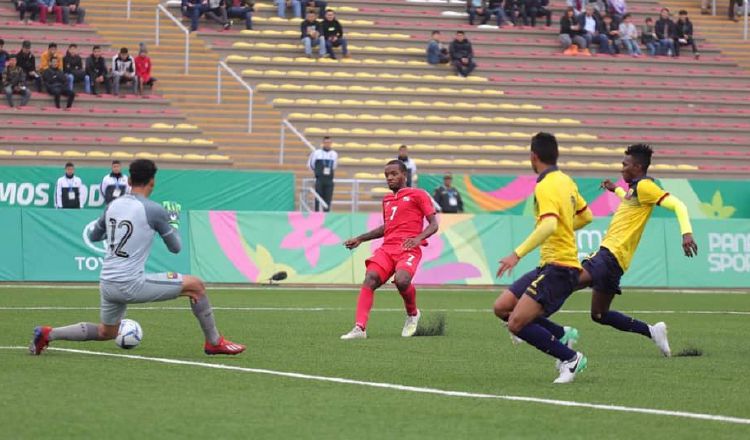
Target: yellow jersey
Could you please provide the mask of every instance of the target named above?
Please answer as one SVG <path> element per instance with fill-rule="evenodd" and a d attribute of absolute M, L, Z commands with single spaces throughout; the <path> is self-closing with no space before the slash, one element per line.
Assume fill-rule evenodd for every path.
<path fill-rule="evenodd" d="M 540 249 L 541 256 L 539 265 L 553 264 L 581 269 L 581 265 L 578 259 L 578 253 L 573 224 L 575 216 L 588 208 L 586 202 L 579 193 L 576 183 L 567 175 L 560 171 L 555 167 L 551 167 L 539 175 L 534 191 L 535 211 L 537 223 L 546 216 L 556 216 L 558 221 L 556 231 L 545 240 Z"/>
<path fill-rule="evenodd" d="M 607 248 L 616 258 L 622 270 L 626 271 L 630 264 L 648 220 L 652 213 L 654 206 L 659 205 L 669 194 L 662 189 L 650 177 L 645 177 L 631 184 L 629 189 L 614 215 L 612 219 L 608 230 L 600 246 Z"/>

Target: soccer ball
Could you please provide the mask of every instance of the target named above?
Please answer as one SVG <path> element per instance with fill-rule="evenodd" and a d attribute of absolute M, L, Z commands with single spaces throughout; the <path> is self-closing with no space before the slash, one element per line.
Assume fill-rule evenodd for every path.
<path fill-rule="evenodd" d="M 124 349 L 132 349 L 139 345 L 143 337 L 143 332 L 141 327 L 138 322 L 130 319 L 123 319 L 120 324 L 117 337 L 115 339 L 116 345 Z"/>

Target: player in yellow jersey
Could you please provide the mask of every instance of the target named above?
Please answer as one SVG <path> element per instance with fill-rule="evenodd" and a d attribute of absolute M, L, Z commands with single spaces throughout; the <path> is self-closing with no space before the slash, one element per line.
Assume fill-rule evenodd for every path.
<path fill-rule="evenodd" d="M 524 275 L 498 297 L 494 306 L 495 314 L 508 325 L 509 331 L 517 337 L 559 360 L 559 376 L 554 383 L 569 383 L 587 366 L 587 359 L 582 353 L 574 351 L 565 344 L 573 342 L 568 334 L 574 329 L 565 329 L 546 318 L 561 308 L 566 299 L 571 295 L 578 283 L 581 270 L 575 238 L 574 231 L 592 221 L 592 215 L 573 180 L 557 169 L 558 145 L 554 136 L 547 133 L 539 133 L 532 138 L 530 158 L 533 170 L 538 176 L 534 193 L 536 226 L 531 235 L 509 255 L 501 260 L 497 276 L 501 277 L 516 266 L 521 258 L 541 244 L 541 259 L 539 267 Z"/>
<path fill-rule="evenodd" d="M 592 287 L 591 317 L 595 322 L 613 327 L 622 331 L 638 333 L 653 340 L 664 356 L 671 356 L 667 335 L 667 328 L 664 322 L 657 323 L 652 326 L 609 308 L 616 294 L 621 294 L 620 279 L 629 266 L 643 232 L 655 206 L 660 206 L 675 212 L 683 239 L 682 244 L 684 253 L 688 258 L 697 255 L 697 245 L 694 240 L 687 209 L 681 201 L 658 186 L 647 174 L 653 152 L 650 146 L 643 144 L 636 144 L 627 148 L 622 164 L 622 176 L 629 187 L 627 191 L 606 180 L 602 182 L 602 187 L 617 194 L 622 201 L 612 219 L 610 225 L 598 251 L 583 261 L 583 270 L 579 283 L 579 288 Z"/>

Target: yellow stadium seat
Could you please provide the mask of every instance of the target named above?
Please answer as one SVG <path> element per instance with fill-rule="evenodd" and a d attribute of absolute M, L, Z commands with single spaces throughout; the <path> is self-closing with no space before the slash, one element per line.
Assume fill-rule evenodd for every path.
<path fill-rule="evenodd" d="M 90 151 L 86 153 L 87 157 L 96 158 L 106 158 L 110 156 L 110 154 L 105 152 L 99 151 Z"/>
<path fill-rule="evenodd" d="M 377 164 L 379 165 L 385 163 L 384 159 L 369 157 L 363 157 L 360 162 L 363 164 Z"/>
<path fill-rule="evenodd" d="M 477 109 L 478 108 L 494 109 L 497 108 L 497 105 L 489 103 L 480 103 L 476 104 Z"/>
<path fill-rule="evenodd" d="M 509 136 L 512 137 L 530 138 L 531 136 L 530 134 L 522 132 L 511 132 Z"/>
<path fill-rule="evenodd" d="M 143 141 L 142 139 L 128 136 L 124 137 L 121 137 L 120 140 L 121 143 L 142 143 Z"/>
<path fill-rule="evenodd" d="M 171 124 L 161 123 L 155 123 L 151 125 L 152 130 L 153 129 L 173 129 L 174 127 L 175 126 Z"/>
<path fill-rule="evenodd" d="M 390 192 L 390 189 L 381 187 L 376 187 L 371 189 L 371 193 L 376 194 L 386 194 Z"/>
<path fill-rule="evenodd" d="M 433 159 L 429 160 L 429 163 L 432 165 L 449 165 L 453 162 L 452 161 L 444 159 L 438 158 Z"/>
<path fill-rule="evenodd" d="M 312 116 L 310 114 L 302 113 L 292 113 L 288 115 L 289 120 L 290 119 L 308 119 Z"/>
<path fill-rule="evenodd" d="M 190 141 L 191 144 L 200 145 L 213 145 L 214 143 L 213 141 L 205 139 L 192 139 L 194 140 Z"/>
<path fill-rule="evenodd" d="M 339 163 L 344 164 L 356 164 L 360 163 L 360 160 L 356 158 L 346 157 L 340 157 L 339 159 Z"/>
<path fill-rule="evenodd" d="M 150 159 L 158 159 L 158 155 L 153 153 L 147 152 L 140 152 L 135 155 L 139 158 Z"/>
<path fill-rule="evenodd" d="M 43 150 L 38 152 L 38 156 L 41 157 L 58 157 L 62 154 L 61 153 L 57 151 L 45 150 Z M 0 152 L 0 157 L 2 154 L 2 152 Z"/>
<path fill-rule="evenodd" d="M 502 151 L 504 150 L 503 147 L 496 145 L 483 145 L 480 147 L 482 151 Z"/>
<path fill-rule="evenodd" d="M 323 99 L 318 101 L 318 104 L 323 105 L 340 105 L 342 101 L 330 99 Z"/>
<path fill-rule="evenodd" d="M 508 133 L 502 132 L 493 131 L 488 133 L 487 132 L 487 136 L 492 137 L 508 137 L 509 135 Z"/>
<path fill-rule="evenodd" d="M 294 103 L 304 105 L 313 105 L 317 103 L 317 101 L 311 99 L 303 98 L 299 98 L 294 101 Z"/>
<path fill-rule="evenodd" d="M 274 90 L 279 89 L 280 86 L 275 84 L 263 83 L 256 85 L 257 90 L 258 89 L 261 90 Z"/>
<path fill-rule="evenodd" d="M 226 161 L 230 159 L 230 157 L 225 155 L 213 154 L 209 154 L 207 157 L 207 159 L 212 160 L 219 160 Z"/>
<path fill-rule="evenodd" d="M 182 155 L 177 154 L 173 153 L 163 153 L 159 154 L 159 159 L 172 160 L 178 160 L 182 159 Z"/>
<path fill-rule="evenodd" d="M 477 131 L 467 131 L 466 133 L 465 131 L 465 136 L 474 137 L 482 137 L 486 136 L 486 133 Z"/>
<path fill-rule="evenodd" d="M 326 89 L 322 86 L 317 84 L 306 84 L 301 87 L 302 90 L 311 91 L 321 91 Z"/>
<path fill-rule="evenodd" d="M 679 164 L 678 166 L 677 164 L 677 169 L 682 170 L 697 170 L 699 169 L 697 166 L 685 164 Z"/>
<path fill-rule="evenodd" d="M 368 129 L 359 128 L 355 128 L 350 132 L 353 134 L 370 134 L 373 132 L 372 131 Z M 342 129 L 342 133 L 346 133 L 346 131 Z M 381 133 L 384 134 L 386 133 Z"/>
<path fill-rule="evenodd" d="M 203 155 L 196 154 L 190 153 L 192 154 L 187 154 L 183 155 L 183 160 L 200 161 L 204 160 L 207 158 Z"/>
<path fill-rule="evenodd" d="M 248 60 L 248 58 L 244 56 L 234 55 L 230 55 L 226 57 L 225 61 L 228 62 L 244 62 Z M 239 43 L 235 43 L 234 42 L 233 47 L 240 48 L 248 48 L 253 46 L 247 43 L 241 42 Z"/>
<path fill-rule="evenodd" d="M 7 156 L 12 156 L 12 151 L 6 150 L 0 150 L 0 156 L 6 157 Z"/>
<path fill-rule="evenodd" d="M 360 100 L 355 100 L 347 99 L 342 101 L 341 100 L 341 104 L 347 106 L 361 106 L 365 104 L 364 102 Z"/>
<path fill-rule="evenodd" d="M 67 151 L 66 151 L 62 154 L 66 157 L 78 157 L 80 158 L 85 157 L 85 153 L 81 152 L 82 151 L 69 150 Z"/>
<path fill-rule="evenodd" d="M 181 123 L 174 126 L 178 129 L 192 130 L 196 130 L 198 127 L 192 124 L 185 123 Z"/>
<path fill-rule="evenodd" d="M 493 121 L 493 119 L 491 118 L 479 116 L 475 116 L 470 118 L 471 122 L 480 123 L 492 123 Z"/>
<path fill-rule="evenodd" d="M 434 130 L 420 130 L 419 134 L 423 136 L 431 137 L 440 136 L 441 134 L 442 133 Z"/>
<path fill-rule="evenodd" d="M 128 159 L 132 158 L 133 154 L 123 151 L 115 151 L 111 153 L 111 157 L 117 158 Z"/>
<path fill-rule="evenodd" d="M 417 120 L 423 120 L 421 119 L 423 118 L 412 115 L 407 115 L 404 117 L 395 115 L 387 114 L 383 114 L 385 115 L 381 115 L 378 119 L 386 121 L 398 121 L 403 119 L 404 120 L 415 120 L 414 117 Z M 413 119 L 406 119 L 408 118 L 412 118 Z M 373 115 L 369 115 L 367 116 L 371 116 Z"/>
<path fill-rule="evenodd" d="M 497 164 L 497 162 L 491 160 L 485 159 L 480 159 L 476 161 L 475 164 L 479 166 L 496 166 Z"/>
<path fill-rule="evenodd" d="M 37 156 L 37 152 L 35 151 L 20 149 L 22 150 L 15 150 L 14 153 L 15 156 L 30 157 L 32 157 Z"/>
<path fill-rule="evenodd" d="M 512 160 L 506 160 L 499 160 L 496 164 L 500 166 L 511 167 L 518 167 L 526 164 L 524 162 Z"/>
<path fill-rule="evenodd" d="M 185 144 L 190 143 L 190 140 L 182 138 L 176 137 L 171 138 L 167 139 L 167 143 L 174 144 Z"/>
<path fill-rule="evenodd" d="M 461 144 L 463 145 L 459 145 L 458 148 L 461 151 L 480 151 L 481 149 L 479 146 L 467 144 Z"/>
<path fill-rule="evenodd" d="M 469 118 L 457 115 L 452 115 L 448 117 L 448 120 L 452 122 L 468 122 L 472 119 Z"/>

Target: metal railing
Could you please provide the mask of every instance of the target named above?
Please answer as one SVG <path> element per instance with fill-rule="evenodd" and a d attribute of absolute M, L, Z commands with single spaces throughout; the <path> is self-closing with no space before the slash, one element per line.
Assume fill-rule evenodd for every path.
<path fill-rule="evenodd" d="M 316 148 L 306 138 L 303 134 L 296 129 L 288 120 L 284 119 L 281 124 L 280 133 L 279 156 L 279 163 L 281 166 L 284 162 L 285 143 L 286 135 L 286 130 L 288 129 L 294 134 L 313 152 Z"/>
<path fill-rule="evenodd" d="M 222 104 L 222 69 L 225 70 L 248 91 L 248 133 L 252 133 L 253 119 L 253 110 L 254 92 L 252 87 L 250 86 L 235 72 L 223 61 L 219 61 L 217 68 L 217 104 Z"/>
<path fill-rule="evenodd" d="M 743 38 L 744 40 L 748 40 L 748 3 L 750 3 L 750 1 L 749 0 L 745 0 L 744 3 L 744 23 Z"/>
<path fill-rule="evenodd" d="M 313 210 L 308 203 L 305 196 L 309 194 L 313 196 L 314 200 L 316 200 L 324 210 L 328 210 L 329 206 L 316 191 L 312 188 L 303 186 L 303 188 L 300 192 L 300 196 L 299 200 L 300 204 L 300 210 L 307 212 L 312 212 Z"/>
<path fill-rule="evenodd" d="M 155 37 L 155 45 L 160 46 L 160 13 L 164 13 L 166 17 L 170 19 L 185 35 L 184 64 L 184 74 L 188 75 L 189 71 L 190 36 L 190 31 L 170 12 L 167 9 L 164 5 L 160 4 L 156 6 Z"/>

